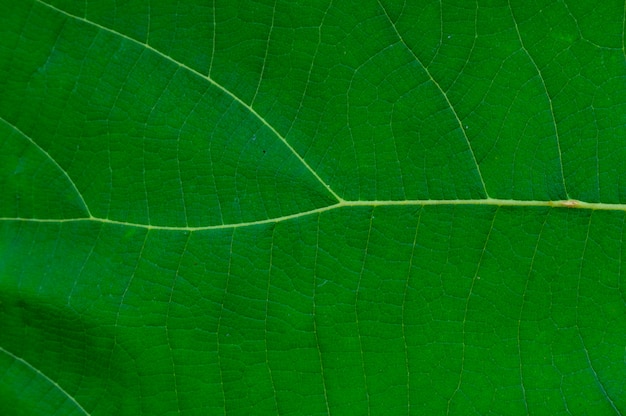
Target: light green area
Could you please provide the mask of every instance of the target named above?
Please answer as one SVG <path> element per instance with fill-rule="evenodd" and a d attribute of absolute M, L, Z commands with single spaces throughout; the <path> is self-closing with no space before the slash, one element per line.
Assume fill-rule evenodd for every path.
<path fill-rule="evenodd" d="M 626 71 L 623 3 L 572 0 L 535 2 L 251 1 L 229 2 L 126 1 L 0 1 L 0 170 L 0 413 L 24 415 L 299 414 L 373 415 L 436 414 L 621 414 L 626 412 L 626 284 L 623 264 L 626 212 Z"/>

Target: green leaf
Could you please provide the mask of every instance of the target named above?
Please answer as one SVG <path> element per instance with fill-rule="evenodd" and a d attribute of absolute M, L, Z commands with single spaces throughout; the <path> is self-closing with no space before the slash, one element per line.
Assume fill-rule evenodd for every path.
<path fill-rule="evenodd" d="M 3 414 L 31 415 L 248 414 L 583 414 L 606 415 L 626 413 L 626 266 L 626 172 L 626 112 L 625 3 L 592 0 L 467 2 L 307 1 L 266 0 L 232 2 L 5 0 L 0 25 L 0 405 Z"/>

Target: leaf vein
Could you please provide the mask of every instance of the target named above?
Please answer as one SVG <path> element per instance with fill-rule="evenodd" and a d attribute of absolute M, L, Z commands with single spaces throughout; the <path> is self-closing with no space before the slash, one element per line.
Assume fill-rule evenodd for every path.
<path fill-rule="evenodd" d="M 122 33 L 82 17 L 74 15 L 53 5 L 47 3 L 41 0 L 35 0 L 39 3 L 55 11 L 75 20 L 82 22 L 119 37 L 142 47 L 156 54 L 170 62 L 210 83 L 248 111 L 274 134 L 298 160 L 335 199 L 341 202 L 343 200 L 318 174 L 291 145 L 284 136 L 280 134 L 272 124 L 271 124 L 250 105 L 246 103 L 234 93 L 224 86 L 213 79 L 210 75 L 206 75 L 169 56 L 163 52 L 149 45 Z"/>
<path fill-rule="evenodd" d="M 86 212 L 89 217 L 94 218 L 90 211 L 88 206 L 82 194 L 79 190 L 76 184 L 72 179 L 66 170 L 61 167 L 59 163 L 44 149 L 34 140 L 28 135 L 17 127 L 6 120 L 0 116 L 0 120 L 13 129 L 18 133 L 28 140 L 31 144 L 50 160 L 59 171 L 65 176 L 69 183 L 75 191 L 83 206 Z"/>
<path fill-rule="evenodd" d="M 574 200 L 544 201 L 538 200 L 513 200 L 488 198 L 487 199 L 449 200 L 381 200 L 345 201 L 324 207 L 298 213 L 283 216 L 248 222 L 201 226 L 174 226 L 156 225 L 127 222 L 91 216 L 86 218 L 49 219 L 14 217 L 1 217 L 0 221 L 7 222 L 67 223 L 80 222 L 98 222 L 153 230 L 178 231 L 201 231 L 217 229 L 229 229 L 281 222 L 341 208 L 360 207 L 405 206 L 452 206 L 457 205 L 478 206 L 515 207 L 536 207 L 578 209 L 601 211 L 619 211 L 626 212 L 626 204 L 593 203 Z"/>
<path fill-rule="evenodd" d="M 52 385 L 72 402 L 80 411 L 86 415 L 90 415 L 80 404 L 77 400 L 58 384 L 44 373 L 35 367 L 27 361 L 19 357 L 7 350 L 0 346 L 0 352 L 4 353 L 16 361 L 22 364 L 40 376 Z"/>
<path fill-rule="evenodd" d="M 478 162 L 470 141 L 464 128 L 458 113 L 455 109 L 446 92 L 436 80 L 428 69 L 406 42 L 400 33 L 394 22 L 380 0 L 377 0 L 379 5 L 394 31 L 399 40 L 419 64 L 423 69 L 430 80 L 437 89 L 446 102 L 455 119 L 464 138 L 469 151 L 472 157 L 472 160 L 481 183 L 483 191 L 486 197 L 489 198 L 489 194 L 487 188 L 480 170 L 480 166 Z"/>
<path fill-rule="evenodd" d="M 557 146 L 559 162 L 559 167 L 561 175 L 563 188 L 565 196 L 569 198 L 569 194 L 567 188 L 564 171 L 562 152 L 559 133 L 558 126 L 555 116 L 554 106 L 541 70 L 525 45 L 522 39 L 518 24 L 512 7 L 509 0 L 508 4 L 512 19 L 513 19 L 514 26 L 521 48 L 527 56 L 537 72 L 547 98 L 553 125 L 554 125 L 555 137 Z"/>

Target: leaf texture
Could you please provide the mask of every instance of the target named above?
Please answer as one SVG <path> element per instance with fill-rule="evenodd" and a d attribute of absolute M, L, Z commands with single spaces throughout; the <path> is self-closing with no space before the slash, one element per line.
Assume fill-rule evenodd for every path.
<path fill-rule="evenodd" d="M 0 387 L 0 409 L 22 415 L 253 414 L 621 414 L 626 412 L 625 367 L 626 329 L 625 254 L 626 112 L 625 5 L 616 1 L 346 1 L 145 2 L 31 0 L 5 3 L 0 19 Z"/>

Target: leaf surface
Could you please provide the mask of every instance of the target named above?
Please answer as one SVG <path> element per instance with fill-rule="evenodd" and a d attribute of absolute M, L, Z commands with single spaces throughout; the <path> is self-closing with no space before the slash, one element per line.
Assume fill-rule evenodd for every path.
<path fill-rule="evenodd" d="M 451 2 L 333 1 L 143 2 L 6 1 L 0 25 L 0 409 L 18 414 L 243 414 L 623 414 L 626 410 L 626 299 L 623 268 L 625 211 L 626 109 L 625 6 L 617 1 Z"/>

